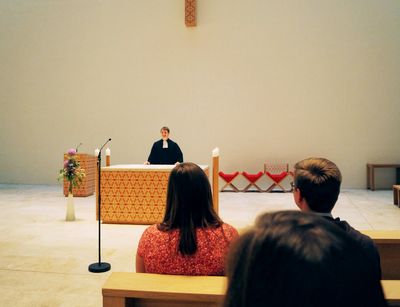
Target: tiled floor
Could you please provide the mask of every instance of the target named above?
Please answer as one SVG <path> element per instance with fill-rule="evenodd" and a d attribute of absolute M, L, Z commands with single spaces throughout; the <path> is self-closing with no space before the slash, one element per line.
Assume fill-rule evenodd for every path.
<path fill-rule="evenodd" d="M 60 186 L 8 185 L 0 185 L 0 306 L 102 306 L 101 287 L 110 273 L 97 274 L 89 273 L 87 269 L 88 265 L 98 261 L 98 230 L 95 218 L 95 197 L 74 198 L 77 221 L 65 223 L 66 199 L 62 194 Z M 393 205 L 392 191 L 343 190 L 333 214 L 346 220 L 357 229 L 400 229 L 400 209 Z M 290 193 L 227 193 L 220 193 L 220 216 L 227 222 L 238 228 L 244 228 L 252 223 L 260 212 L 290 209 L 296 209 Z M 111 225 L 103 224 L 102 229 L 102 260 L 110 263 L 113 271 L 134 271 L 134 257 L 138 240 L 146 226 L 130 225 Z"/>

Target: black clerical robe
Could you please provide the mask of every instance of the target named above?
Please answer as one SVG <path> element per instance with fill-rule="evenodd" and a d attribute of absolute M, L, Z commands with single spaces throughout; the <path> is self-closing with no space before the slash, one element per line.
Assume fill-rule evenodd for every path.
<path fill-rule="evenodd" d="M 181 150 L 177 143 L 169 139 L 167 139 L 168 144 L 168 148 L 163 148 L 163 140 L 161 139 L 153 144 L 150 155 L 149 154 L 148 161 L 151 164 L 174 164 L 177 162 L 183 162 L 183 155 Z"/>

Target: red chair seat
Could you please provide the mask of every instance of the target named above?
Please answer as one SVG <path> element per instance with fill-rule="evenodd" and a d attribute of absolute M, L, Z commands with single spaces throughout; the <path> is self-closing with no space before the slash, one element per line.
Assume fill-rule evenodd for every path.
<path fill-rule="evenodd" d="M 263 190 L 255 183 L 263 176 L 263 172 L 261 171 L 256 174 L 251 174 L 247 172 L 243 171 L 242 174 L 249 182 L 249 184 L 243 189 L 243 193 L 244 192 L 248 191 L 251 186 L 253 186 L 260 192 Z"/>
<path fill-rule="evenodd" d="M 284 192 L 292 191 L 290 190 L 285 189 L 285 187 L 280 183 L 289 175 L 291 175 L 291 172 L 289 172 L 289 164 L 287 163 L 270 163 L 266 162 L 265 164 L 264 162 L 264 171 L 267 177 L 271 180 L 272 180 L 272 184 L 267 188 L 266 192 L 271 192 L 275 187 Z"/>
<path fill-rule="evenodd" d="M 233 182 L 231 181 L 239 175 L 239 172 L 237 171 L 233 173 L 229 174 L 226 174 L 221 171 L 219 172 L 219 176 L 225 180 L 227 182 Z"/>
<path fill-rule="evenodd" d="M 279 174 L 271 174 L 270 172 L 266 172 L 266 173 L 274 182 L 279 183 L 288 175 L 288 172 L 282 172 Z"/>
<path fill-rule="evenodd" d="M 261 171 L 256 174 L 251 174 L 244 171 L 243 173 L 242 171 L 242 175 L 246 178 L 252 183 L 255 183 L 263 174 L 263 172 Z"/>
<path fill-rule="evenodd" d="M 232 182 L 239 174 L 239 172 L 237 171 L 229 174 L 229 173 L 227 174 L 221 171 L 220 170 L 219 175 L 226 183 L 220 190 L 221 192 L 224 191 L 229 185 L 235 192 L 239 192 L 239 190 Z"/>

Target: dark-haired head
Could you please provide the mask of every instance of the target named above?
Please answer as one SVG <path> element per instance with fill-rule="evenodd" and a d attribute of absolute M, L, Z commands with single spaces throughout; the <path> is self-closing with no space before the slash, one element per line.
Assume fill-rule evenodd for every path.
<path fill-rule="evenodd" d="M 295 164 L 294 183 L 294 194 L 296 202 L 299 205 L 296 199 L 296 192 L 300 192 L 300 196 L 306 200 L 308 206 L 312 211 L 322 213 L 330 213 L 332 210 L 338 198 L 342 179 L 341 173 L 336 164 L 324 158 L 308 158 Z"/>
<path fill-rule="evenodd" d="M 168 135 L 170 133 L 170 129 L 166 126 L 163 126 L 160 130 L 161 133 L 164 129 L 166 132 L 168 132 Z"/>
<path fill-rule="evenodd" d="M 166 210 L 162 223 L 158 225 L 159 229 L 165 231 L 176 229 L 180 229 L 180 240 L 178 250 L 185 255 L 190 255 L 195 253 L 197 249 L 196 234 L 196 228 L 209 227 L 218 227 L 223 223 L 213 208 L 212 196 L 210 184 L 207 176 L 203 170 L 196 164 L 188 162 L 178 164 L 172 171 L 169 178 L 167 195 Z"/>
<path fill-rule="evenodd" d="M 346 306 L 359 307 L 375 307 L 386 306 L 379 278 L 373 273 L 374 265 L 365 254 L 364 249 L 341 229 L 323 218 L 314 214 L 295 211 L 284 211 L 275 213 L 261 215 L 257 220 L 255 226 L 242 235 L 230 251 L 227 264 L 228 284 L 225 306 L 255 307 L 259 306 L 282 307 L 321 307 Z"/>

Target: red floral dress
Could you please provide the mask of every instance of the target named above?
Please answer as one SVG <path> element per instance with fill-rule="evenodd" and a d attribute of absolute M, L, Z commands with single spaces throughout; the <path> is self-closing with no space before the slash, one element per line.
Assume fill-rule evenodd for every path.
<path fill-rule="evenodd" d="M 139 242 L 137 254 L 143 259 L 146 272 L 151 273 L 182 275 L 224 275 L 225 258 L 232 240 L 239 236 L 236 229 L 229 225 L 224 223 L 221 227 L 197 228 L 197 250 L 195 254 L 191 255 L 183 255 L 178 251 L 179 235 L 179 230 L 173 230 L 164 232 L 157 229 L 157 225 L 152 225 L 145 230 Z"/>

